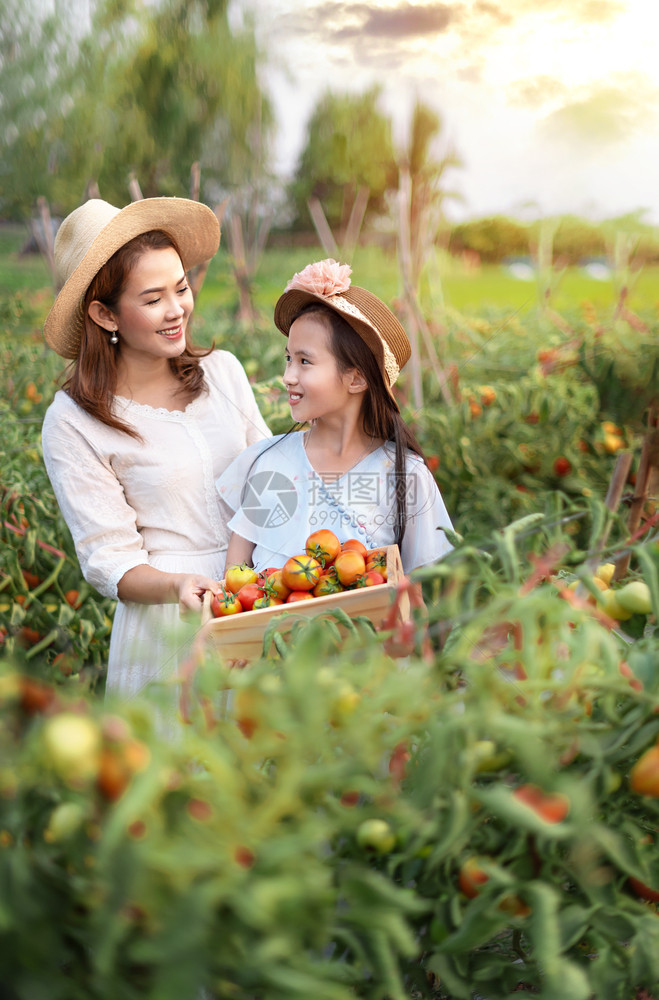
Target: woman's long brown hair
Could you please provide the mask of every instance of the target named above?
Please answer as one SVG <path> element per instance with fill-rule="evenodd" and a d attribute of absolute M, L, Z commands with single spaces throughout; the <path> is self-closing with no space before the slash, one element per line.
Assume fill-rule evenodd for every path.
<path fill-rule="evenodd" d="M 394 475 L 396 511 L 395 516 L 395 533 L 396 543 L 400 548 L 405 532 L 407 513 L 407 490 L 406 453 L 409 449 L 426 462 L 425 456 L 413 433 L 403 420 L 396 403 L 385 386 L 379 365 L 373 353 L 356 331 L 335 311 L 319 303 L 312 303 L 304 308 L 299 315 L 316 316 L 330 332 L 330 347 L 341 373 L 355 369 L 363 375 L 368 387 L 365 393 L 361 412 L 364 432 L 376 439 L 393 442 L 395 450 Z"/>
<path fill-rule="evenodd" d="M 164 231 L 154 230 L 138 236 L 121 247 L 108 261 L 93 279 L 85 295 L 83 309 L 84 323 L 79 354 L 68 371 L 62 387 L 82 409 L 103 423 L 139 439 L 140 435 L 133 426 L 117 418 L 112 410 L 117 384 L 117 363 L 122 344 L 111 345 L 107 331 L 94 322 L 88 314 L 89 304 L 96 299 L 115 312 L 129 273 L 143 254 L 150 250 L 172 248 L 181 256 L 175 240 Z M 212 351 L 212 346 L 207 350 L 195 347 L 189 338 L 189 325 L 186 331 L 186 347 L 180 356 L 169 360 L 170 369 L 180 384 L 180 390 L 195 398 L 207 389 L 203 370 L 198 361 Z"/>

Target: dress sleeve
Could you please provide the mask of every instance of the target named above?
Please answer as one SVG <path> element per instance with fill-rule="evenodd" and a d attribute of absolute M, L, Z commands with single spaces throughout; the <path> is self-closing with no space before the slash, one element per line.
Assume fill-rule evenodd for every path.
<path fill-rule="evenodd" d="M 433 563 L 447 554 L 452 548 L 442 528 L 453 528 L 442 497 L 432 474 L 425 464 L 419 458 L 408 459 L 408 487 L 406 528 L 402 543 L 401 557 L 405 574 L 409 573 L 416 568 Z"/>
<path fill-rule="evenodd" d="M 116 599 L 118 583 L 126 572 L 135 566 L 149 562 L 136 523 L 136 514 L 126 500 L 122 486 L 113 471 L 108 457 L 103 455 L 81 428 L 82 420 L 74 422 L 61 412 L 56 417 L 51 410 L 46 414 L 42 430 L 42 442 L 45 465 L 60 509 L 72 536 L 83 576 L 103 596 Z"/>

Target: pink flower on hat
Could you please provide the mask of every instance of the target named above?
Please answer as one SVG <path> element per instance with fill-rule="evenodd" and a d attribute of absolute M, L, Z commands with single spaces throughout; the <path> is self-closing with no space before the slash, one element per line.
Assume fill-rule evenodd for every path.
<path fill-rule="evenodd" d="M 351 269 L 350 265 L 341 265 L 335 260 L 331 258 L 307 265 L 301 272 L 295 274 L 286 287 L 285 292 L 292 290 L 300 290 L 325 297 L 343 293 L 349 290 Z"/>

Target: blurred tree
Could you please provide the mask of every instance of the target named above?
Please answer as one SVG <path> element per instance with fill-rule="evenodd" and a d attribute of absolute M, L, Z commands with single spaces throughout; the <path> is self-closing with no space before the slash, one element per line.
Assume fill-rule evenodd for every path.
<path fill-rule="evenodd" d="M 469 250 L 476 252 L 483 262 L 497 262 L 510 255 L 529 255 L 529 228 L 504 216 L 495 216 L 459 224 L 453 228 L 448 249 L 454 254 Z"/>
<path fill-rule="evenodd" d="M 39 8 L 39 0 L 2 0 L 2 31 L 0 35 L 0 213 L 6 217 L 19 217 L 26 214 L 45 190 L 59 139 L 59 131 L 55 123 L 71 110 L 60 80 L 66 75 L 73 44 L 69 26 L 65 18 L 44 14 Z"/>
<path fill-rule="evenodd" d="M 399 159 L 399 191 L 403 192 L 407 206 L 409 242 L 409 275 L 413 288 L 417 291 L 422 270 L 442 224 L 445 220 L 444 205 L 450 199 L 460 199 L 460 194 L 446 188 L 445 175 L 449 170 L 462 167 L 462 162 L 455 150 L 449 148 L 438 158 L 436 154 L 442 130 L 442 121 L 439 115 L 418 100 L 413 110 L 408 147 L 403 152 Z"/>
<path fill-rule="evenodd" d="M 307 139 L 294 179 L 289 188 L 289 195 L 294 212 L 294 228 L 308 228 L 310 219 L 308 206 L 309 198 L 317 198 L 322 205 L 327 222 L 332 229 L 345 230 L 359 187 L 367 188 L 370 196 L 366 213 L 367 219 L 386 211 L 386 193 L 397 186 L 397 171 L 391 135 L 391 122 L 378 108 L 379 88 L 375 87 L 360 95 L 336 95 L 328 93 L 319 101 L 309 121 Z"/>
<path fill-rule="evenodd" d="M 273 117 L 256 78 L 259 57 L 251 24 L 231 28 L 228 19 L 229 0 L 165 0 L 156 7 L 127 0 L 97 0 L 87 32 L 72 33 L 59 19 L 44 19 L 36 9 L 19 18 L 13 45 L 3 40 L 0 92 L 5 93 L 5 79 L 12 83 L 12 108 L 6 98 L 0 106 L 0 143 L 7 148 L 7 133 L 12 141 L 9 158 L 3 158 L 4 170 L 13 180 L 9 198 L 5 184 L 0 210 L 15 215 L 30 213 L 37 196 L 42 193 L 66 212 L 79 202 L 90 177 L 98 182 L 102 198 L 125 203 L 129 176 L 134 173 L 145 196 L 186 193 L 193 161 L 201 162 L 205 200 L 219 200 L 223 189 L 241 186 L 260 176 Z M 25 76 L 30 74 L 40 95 L 39 113 L 24 118 L 24 128 L 11 129 Z M 44 58 L 43 36 L 48 35 L 55 57 Z M 23 0 L 5 0 L 21 12 Z M 251 146 L 257 129 L 260 143 Z"/>

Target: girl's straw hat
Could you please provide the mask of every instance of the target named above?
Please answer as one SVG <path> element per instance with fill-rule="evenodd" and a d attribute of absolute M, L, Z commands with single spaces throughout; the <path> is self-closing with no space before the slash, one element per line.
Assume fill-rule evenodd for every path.
<path fill-rule="evenodd" d="M 347 265 L 341 265 L 331 258 L 309 265 L 293 277 L 275 306 L 274 321 L 281 332 L 288 336 L 290 327 L 305 306 L 313 302 L 318 302 L 338 313 L 357 332 L 374 354 L 379 365 L 385 385 L 390 393 L 400 371 L 409 359 L 411 352 L 410 344 L 405 331 L 396 317 L 382 301 L 366 289 L 350 284 L 351 268 Z"/>
<path fill-rule="evenodd" d="M 152 230 L 162 230 L 173 238 L 180 250 L 183 265 L 186 270 L 211 258 L 217 251 L 220 239 L 220 227 L 217 218 L 211 209 L 201 203 L 182 198 L 162 197 L 135 201 L 121 210 L 100 199 L 90 199 L 66 217 L 59 229 L 54 243 L 54 259 L 58 284 L 61 288 L 44 325 L 44 336 L 49 346 L 64 358 L 76 358 L 79 352 L 84 321 L 83 300 L 91 281 L 117 250 L 135 237 Z"/>

